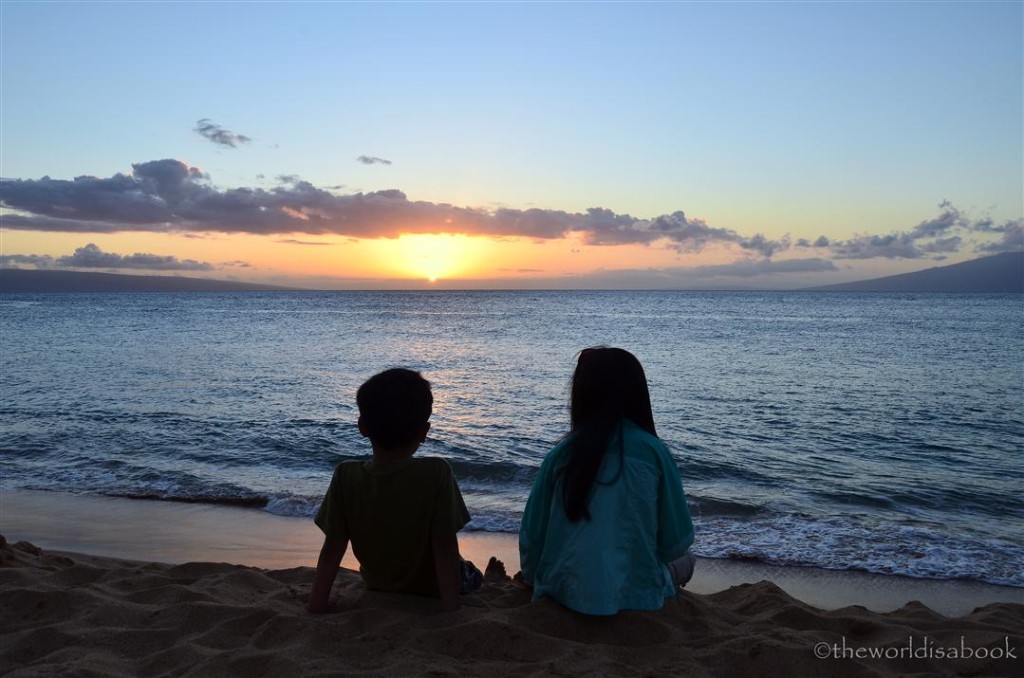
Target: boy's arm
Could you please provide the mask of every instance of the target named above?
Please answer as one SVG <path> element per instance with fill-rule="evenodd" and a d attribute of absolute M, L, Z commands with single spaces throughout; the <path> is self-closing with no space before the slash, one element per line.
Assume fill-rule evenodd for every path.
<path fill-rule="evenodd" d="M 438 584 L 442 612 L 449 612 L 459 609 L 460 574 L 459 569 L 459 553 L 457 537 L 455 533 L 447 533 L 440 535 L 435 535 L 432 539 L 432 548 Z"/>
<path fill-rule="evenodd" d="M 307 607 L 308 611 L 315 614 L 327 612 L 330 593 L 340 564 L 348 545 L 347 539 L 339 542 L 329 537 L 325 537 L 324 543 L 320 552 L 315 575 Z"/>

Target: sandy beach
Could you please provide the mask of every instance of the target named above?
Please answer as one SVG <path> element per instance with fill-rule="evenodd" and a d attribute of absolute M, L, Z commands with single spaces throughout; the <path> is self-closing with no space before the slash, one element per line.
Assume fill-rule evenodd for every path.
<path fill-rule="evenodd" d="M 613 618 L 586 618 L 547 600 L 531 604 L 529 593 L 510 580 L 492 581 L 464 599 L 461 611 L 434 615 L 431 600 L 366 591 L 347 559 L 333 590 L 340 612 L 315 617 L 304 610 L 316 552 L 305 552 L 319 535 L 296 529 L 309 521 L 273 517 L 254 510 L 4 491 L 0 513 L 6 538 L 0 550 L 0 674 L 15 676 L 64 675 L 142 676 L 427 675 L 533 676 L 644 675 L 743 676 L 755 671 L 769 676 L 1020 675 L 1024 633 L 1024 606 L 1019 589 L 948 582 L 927 582 L 875 575 L 702 560 L 693 586 L 658 612 L 625 612 Z M 460 541 L 468 557 L 483 559 L 488 550 L 510 559 L 515 540 L 470 536 Z M 736 583 L 760 575 L 782 580 L 790 589 L 802 587 L 817 606 L 792 596 L 774 582 Z M 51 537 L 41 533 L 31 541 L 66 544 L 63 551 L 14 540 L 48 522 Z M 859 605 L 829 606 L 859 592 L 881 613 Z M 75 553 L 84 548 L 104 554 L 118 548 L 132 559 Z M 931 598 L 932 605 L 898 601 L 915 593 Z M 216 531 L 233 524 L 234 540 Z M 232 551 L 222 558 L 216 557 L 217 544 Z M 192 535 L 191 550 L 184 547 L 185 535 Z M 58 524 L 55 511 L 69 518 Z M 165 557 L 176 546 L 178 558 Z"/>

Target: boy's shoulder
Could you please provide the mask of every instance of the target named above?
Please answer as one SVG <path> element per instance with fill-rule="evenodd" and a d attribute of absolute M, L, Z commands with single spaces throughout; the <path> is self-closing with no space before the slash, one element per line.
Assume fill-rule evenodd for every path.
<path fill-rule="evenodd" d="M 440 482 L 451 478 L 454 474 L 449 462 L 443 458 L 437 457 L 423 456 L 425 457 L 413 457 L 410 461 L 413 463 L 409 466 L 416 473 L 435 479 Z"/>
<path fill-rule="evenodd" d="M 415 456 L 410 459 L 419 465 L 429 468 L 445 471 L 450 471 L 451 467 L 449 463 L 446 459 L 440 457 L 426 456 L 419 457 Z"/>
<path fill-rule="evenodd" d="M 340 462 L 336 467 L 334 472 L 336 477 L 355 479 L 371 475 L 375 476 L 392 474 L 411 475 L 442 479 L 452 476 L 453 472 L 447 460 L 439 457 L 414 457 L 400 461 L 381 464 L 374 464 L 372 460 L 348 460 Z"/>

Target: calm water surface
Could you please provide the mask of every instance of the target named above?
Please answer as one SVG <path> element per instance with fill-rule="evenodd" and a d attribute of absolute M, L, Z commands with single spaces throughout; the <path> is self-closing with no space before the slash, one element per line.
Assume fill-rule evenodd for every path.
<path fill-rule="evenodd" d="M 943 578 L 964 578 L 1024 587 L 1024 461 L 1024 299 L 1020 296 L 778 293 L 589 292 L 342 292 L 320 293 L 2 295 L 0 307 L 0 487 L 241 504 L 283 515 L 313 515 L 336 463 L 368 453 L 355 427 L 354 391 L 368 376 L 391 365 L 420 369 L 435 387 L 432 435 L 421 453 L 442 456 L 452 462 L 474 519 L 469 529 L 515 533 L 536 467 L 568 425 L 568 383 L 577 350 L 592 344 L 617 345 L 636 353 L 647 370 L 659 433 L 673 450 L 695 514 L 699 555 Z"/>

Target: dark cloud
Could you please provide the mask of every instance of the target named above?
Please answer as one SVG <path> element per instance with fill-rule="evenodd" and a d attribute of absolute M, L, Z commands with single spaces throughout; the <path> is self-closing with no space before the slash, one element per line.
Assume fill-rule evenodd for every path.
<path fill-rule="evenodd" d="M 998 225 L 994 223 L 991 219 L 986 218 L 975 222 L 973 230 L 977 232 L 988 233 L 999 233 L 1020 232 L 1024 225 L 1024 219 L 1010 220 Z"/>
<path fill-rule="evenodd" d="M 784 238 L 780 240 L 770 240 L 760 233 L 755 236 L 738 241 L 739 246 L 743 249 L 751 250 L 760 254 L 766 258 L 771 258 L 775 252 L 788 249 L 790 244 L 788 238 Z"/>
<path fill-rule="evenodd" d="M 702 220 L 689 218 L 681 210 L 647 220 L 639 219 L 626 214 L 618 214 L 603 208 L 589 208 L 583 217 L 581 226 L 572 230 L 584 231 L 586 244 L 595 245 L 644 244 L 664 240 L 681 252 L 698 252 L 711 243 L 733 243 L 744 249 L 755 251 L 767 257 L 790 246 L 788 240 L 773 241 L 760 234 L 747 238 L 732 230 L 712 227 Z M 566 217 L 565 213 L 553 213 Z"/>
<path fill-rule="evenodd" d="M 392 163 L 391 161 L 386 159 L 374 156 L 360 155 L 355 159 L 359 162 L 366 165 L 380 164 L 391 165 Z"/>
<path fill-rule="evenodd" d="M 63 219 L 41 215 L 9 213 L 3 215 L 3 227 L 7 229 L 52 232 L 79 233 L 110 233 L 131 230 L 170 230 L 168 229 L 141 229 L 118 227 L 107 221 L 94 221 L 74 219 Z M 0 206 L 9 207 L 5 202 Z"/>
<path fill-rule="evenodd" d="M 921 245 L 921 250 L 926 253 L 930 254 L 941 253 L 953 253 L 959 251 L 963 239 L 959 236 L 953 236 L 946 238 L 940 238 L 928 243 Z"/>
<path fill-rule="evenodd" d="M 248 262 L 241 260 L 237 260 L 233 261 L 222 262 L 222 266 L 233 267 L 248 268 L 252 268 L 252 265 Z"/>
<path fill-rule="evenodd" d="M 103 252 L 97 245 L 91 243 L 75 250 L 73 254 L 58 258 L 55 262 L 57 266 L 67 268 L 137 269 L 168 271 L 204 271 L 215 269 L 211 264 L 188 259 L 180 260 L 173 256 L 142 253 L 127 255 Z"/>
<path fill-rule="evenodd" d="M 940 214 L 934 218 L 921 222 L 912 230 L 911 234 L 915 239 L 920 238 L 937 237 L 958 226 L 970 227 L 970 222 L 962 216 L 960 212 L 947 201 L 943 201 L 940 205 Z"/>
<path fill-rule="evenodd" d="M 251 143 L 252 139 L 246 135 L 234 133 L 212 122 L 211 120 L 205 118 L 198 121 L 194 130 L 199 134 L 212 142 L 222 146 L 234 148 L 241 144 Z"/>
<path fill-rule="evenodd" d="M 909 233 L 882 235 L 861 235 L 845 241 L 835 241 L 831 243 L 832 255 L 839 259 L 899 258 L 906 258 L 913 259 L 922 257 L 926 254 L 916 245 L 913 235 Z"/>

